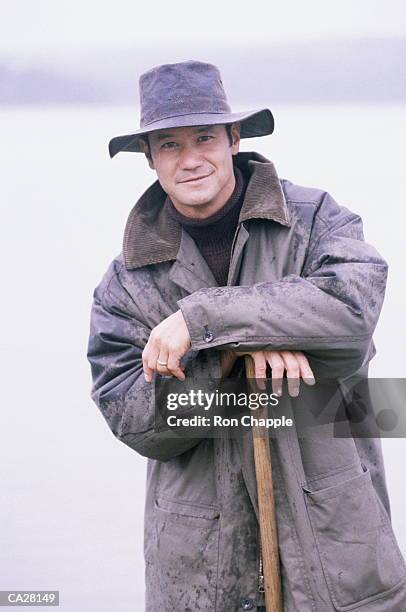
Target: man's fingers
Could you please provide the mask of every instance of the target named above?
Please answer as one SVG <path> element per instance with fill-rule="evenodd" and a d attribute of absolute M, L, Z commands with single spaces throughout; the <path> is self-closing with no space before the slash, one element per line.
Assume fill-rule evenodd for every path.
<path fill-rule="evenodd" d="M 185 375 L 180 364 L 180 355 L 162 348 L 159 350 L 151 344 L 147 343 L 142 355 L 143 367 L 145 380 L 148 382 L 152 381 L 153 374 L 156 370 L 161 376 L 175 376 L 181 381 L 185 380 Z M 168 364 L 165 366 L 162 364 L 164 363 Z"/>
<path fill-rule="evenodd" d="M 288 386 L 288 392 L 291 397 L 296 397 L 299 395 L 300 385 L 300 368 L 299 363 L 296 357 L 292 352 L 288 351 L 281 351 L 280 353 L 284 361 L 287 374 Z"/>
<path fill-rule="evenodd" d="M 270 366 L 272 371 L 272 389 L 274 393 L 280 396 L 282 395 L 284 373 L 286 369 L 288 388 L 288 392 L 291 397 L 298 397 L 300 389 L 300 378 L 302 377 L 306 384 L 311 385 L 315 385 L 315 378 L 306 356 L 300 351 L 290 351 L 286 350 L 278 351 L 262 351 L 260 350 L 247 353 L 239 352 L 235 352 L 235 354 L 250 354 L 254 362 L 255 370 L 255 376 L 259 388 L 265 390 L 266 388 L 266 374 L 267 362 Z"/>
<path fill-rule="evenodd" d="M 158 357 L 159 353 L 158 349 L 149 341 L 148 341 L 143 351 L 142 356 L 144 375 L 146 381 L 151 382 L 153 374 L 156 369 L 156 361 Z"/>
<path fill-rule="evenodd" d="M 159 323 L 156 327 L 152 329 L 147 343 L 142 354 L 143 367 L 145 379 L 149 382 L 151 382 L 154 370 L 163 375 L 176 375 L 180 380 L 184 380 L 185 376 L 179 362 L 189 349 L 191 345 L 191 341 L 189 332 L 181 310 L 179 310 L 174 313 Z M 168 360 L 168 367 L 156 363 L 159 358 L 163 362 Z"/>
<path fill-rule="evenodd" d="M 267 351 L 265 354 L 268 362 L 271 368 L 272 384 L 272 388 L 273 392 L 279 396 L 283 395 L 282 394 L 282 388 L 285 365 L 284 361 L 280 355 L 277 351 Z"/>
<path fill-rule="evenodd" d="M 170 373 L 168 369 L 168 352 L 161 349 L 156 362 L 156 369 L 158 373 L 164 376 L 166 376 L 170 375 Z M 165 364 L 167 365 L 162 365 Z"/>
<path fill-rule="evenodd" d="M 251 354 L 254 361 L 255 369 L 255 374 L 256 382 L 258 386 L 261 390 L 266 390 L 266 374 L 267 362 L 263 351 L 259 351 Z"/>
<path fill-rule="evenodd" d="M 170 374 L 178 378 L 179 380 L 184 381 L 186 377 L 180 365 L 180 361 L 181 357 L 180 355 L 174 352 L 170 352 L 168 358 L 168 362 L 167 369 L 169 370 Z"/>
<path fill-rule="evenodd" d="M 309 364 L 307 357 L 301 352 L 297 350 L 294 354 L 299 363 L 300 370 L 301 376 L 304 382 L 308 385 L 315 385 L 315 378 L 312 370 Z"/>

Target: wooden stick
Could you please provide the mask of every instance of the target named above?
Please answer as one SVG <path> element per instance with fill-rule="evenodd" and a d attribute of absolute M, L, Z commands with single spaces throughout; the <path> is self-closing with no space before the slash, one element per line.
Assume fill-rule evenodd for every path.
<path fill-rule="evenodd" d="M 279 561 L 275 507 L 273 490 L 272 471 L 268 429 L 266 427 L 253 426 L 252 429 L 259 513 L 260 541 L 262 553 L 265 598 L 267 612 L 283 612 L 282 593 Z M 245 362 L 246 376 L 249 381 L 250 390 L 257 392 L 255 385 L 255 370 L 254 363 L 250 355 L 245 355 Z M 267 407 L 263 406 L 256 411 L 257 418 L 267 418 Z"/>

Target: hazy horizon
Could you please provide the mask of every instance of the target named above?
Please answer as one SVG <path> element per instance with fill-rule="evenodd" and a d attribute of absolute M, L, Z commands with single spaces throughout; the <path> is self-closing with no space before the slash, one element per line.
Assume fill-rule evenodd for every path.
<path fill-rule="evenodd" d="M 406 37 L 384 38 L 380 37 L 368 38 L 337 38 L 329 41 L 315 40 L 311 44 L 291 41 L 264 45 L 254 44 L 250 49 L 212 45 L 208 49 L 197 42 L 191 46 L 182 45 L 159 48 L 149 45 L 116 45 L 78 51 L 66 49 L 51 53 L 33 51 L 30 55 L 23 51 L 13 54 L 0 53 L 0 105 L 45 104 L 138 104 L 138 80 L 141 73 L 155 65 L 193 59 L 214 63 L 219 66 L 228 97 L 232 104 L 268 105 L 275 103 L 291 104 L 334 103 L 352 104 L 406 102 Z"/>

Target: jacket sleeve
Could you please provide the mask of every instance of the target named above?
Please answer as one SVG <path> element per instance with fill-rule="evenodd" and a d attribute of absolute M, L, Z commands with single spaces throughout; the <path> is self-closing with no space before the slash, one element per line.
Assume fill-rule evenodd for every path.
<path fill-rule="evenodd" d="M 344 207 L 338 205 L 328 193 L 324 193 L 313 222 L 306 260 L 300 275 L 291 274 L 274 281 L 257 283 L 251 286 L 230 286 L 201 289 L 178 301 L 190 333 L 193 349 L 203 349 L 208 346 L 235 350 L 280 349 L 306 351 L 320 376 L 347 376 L 358 370 L 373 352 L 372 335 L 378 319 L 384 298 L 388 265 L 375 249 L 364 241 L 361 218 Z"/>
<path fill-rule="evenodd" d="M 113 433 L 117 438 L 142 455 L 149 458 L 166 461 L 186 451 L 200 442 L 199 438 L 191 438 L 184 434 L 168 429 L 155 432 L 155 384 L 145 382 L 142 364 L 142 353 L 151 332 L 135 315 L 137 309 L 132 307 L 132 299 L 121 284 L 113 262 L 100 284 L 95 290 L 93 295 L 87 356 L 90 363 L 93 382 L 91 396 L 99 408 Z M 185 361 L 186 380 L 181 391 L 186 391 L 203 380 L 210 384 L 210 372 L 216 371 L 216 377 L 220 374 L 218 352 L 213 351 L 208 355 L 203 352 L 190 351 Z M 166 392 L 171 392 L 170 385 L 180 382 L 165 376 Z M 197 408 L 182 410 L 182 416 L 196 413 Z M 209 367 L 209 360 L 215 359 L 214 367 Z"/>

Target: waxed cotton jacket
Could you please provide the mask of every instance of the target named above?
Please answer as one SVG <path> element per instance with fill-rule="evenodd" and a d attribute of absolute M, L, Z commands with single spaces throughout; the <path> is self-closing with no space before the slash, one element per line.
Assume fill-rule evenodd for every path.
<path fill-rule="evenodd" d="M 204 379 L 212 389 L 221 376 L 219 353 L 226 348 L 304 350 L 317 377 L 331 374 L 347 384 L 357 372 L 367 374 L 368 363 L 375 353 L 372 337 L 384 299 L 387 264 L 377 251 L 364 241 L 361 219 L 323 190 L 298 185 L 278 177 L 274 164 L 257 153 L 240 153 L 233 159 L 250 177 L 233 244 L 227 286 L 219 287 L 193 240 L 162 207 L 166 195 L 157 180 L 132 208 L 126 225 L 122 252 L 114 259 L 94 292 L 88 353 L 93 379 L 92 397 L 117 438 L 148 459 L 144 543 L 147 612 L 234 612 L 254 609 L 264 601 L 258 586 L 258 509 L 252 436 L 188 438 L 154 430 L 154 385 L 144 380 L 141 355 L 152 329 L 180 307 L 190 332 L 192 346 L 186 357 L 186 383 Z M 278 535 L 285 612 L 401 612 L 406 609 L 406 567 L 392 530 L 380 438 L 324 437 L 322 427 L 302 439 L 293 428 L 270 441 Z"/>

